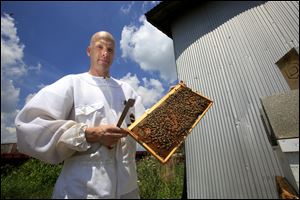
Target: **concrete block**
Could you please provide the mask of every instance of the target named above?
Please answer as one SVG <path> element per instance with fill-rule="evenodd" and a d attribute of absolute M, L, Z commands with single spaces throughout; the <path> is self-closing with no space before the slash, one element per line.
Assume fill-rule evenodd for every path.
<path fill-rule="evenodd" d="M 299 89 L 295 90 L 291 90 L 287 92 L 266 97 L 261 98 L 263 110 L 270 126 L 271 130 L 274 135 L 276 139 L 283 139 L 294 138 L 299 137 Z"/>

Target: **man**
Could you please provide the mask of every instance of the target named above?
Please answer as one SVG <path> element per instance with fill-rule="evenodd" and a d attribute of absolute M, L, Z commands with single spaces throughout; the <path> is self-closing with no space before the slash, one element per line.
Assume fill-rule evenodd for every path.
<path fill-rule="evenodd" d="M 115 53 L 115 40 L 110 33 L 102 31 L 94 34 L 87 49 L 87 53 L 90 58 L 90 68 L 88 72 L 75 75 L 68 75 L 39 91 L 24 107 L 18 114 L 15 120 L 17 131 L 18 147 L 21 152 L 46 162 L 54 164 L 64 162 L 63 168 L 54 188 L 53 198 L 139 198 L 135 158 L 136 142 L 128 135 L 125 129 L 130 122 L 129 115 L 133 114 L 137 117 L 141 116 L 145 110 L 142 104 L 141 97 L 126 83 L 110 77 L 110 69 Z M 128 115 L 120 128 L 115 127 L 124 107 L 124 101 L 132 97 L 136 100 L 134 105 L 129 111 Z"/>

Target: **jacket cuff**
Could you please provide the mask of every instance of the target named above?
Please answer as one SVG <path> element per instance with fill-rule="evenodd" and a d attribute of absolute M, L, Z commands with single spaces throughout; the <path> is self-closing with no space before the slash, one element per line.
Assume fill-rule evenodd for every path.
<path fill-rule="evenodd" d="M 85 133 L 85 131 L 87 127 L 87 125 L 82 123 L 78 123 L 76 124 L 65 132 L 60 139 L 59 143 L 60 142 L 64 143 L 68 148 L 78 151 L 80 151 L 80 152 L 88 150 L 91 146 L 86 140 Z"/>

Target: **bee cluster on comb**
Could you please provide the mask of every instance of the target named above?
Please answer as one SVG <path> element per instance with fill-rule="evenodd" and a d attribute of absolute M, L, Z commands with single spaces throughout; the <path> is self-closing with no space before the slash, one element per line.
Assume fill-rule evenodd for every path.
<path fill-rule="evenodd" d="M 211 106 L 213 102 L 209 99 L 196 92 L 194 92 L 183 83 L 179 83 L 164 97 L 139 119 L 127 128 L 130 130 L 130 134 L 146 149 L 162 163 L 166 163 L 171 156 L 186 138 L 191 131 L 204 115 Z"/>

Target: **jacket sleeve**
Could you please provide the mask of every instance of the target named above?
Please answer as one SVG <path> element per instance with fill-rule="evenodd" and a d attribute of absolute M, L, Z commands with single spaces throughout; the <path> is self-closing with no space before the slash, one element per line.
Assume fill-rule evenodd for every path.
<path fill-rule="evenodd" d="M 57 164 L 69 157 L 77 151 L 85 151 L 91 146 L 87 142 L 84 133 L 85 124 L 78 123 L 73 120 L 68 119 L 73 108 L 73 96 L 72 79 L 70 76 L 66 76 L 54 83 L 42 89 L 30 100 L 18 114 L 15 120 L 17 135 L 17 143 L 19 151 L 33 157 L 52 164 Z"/>

